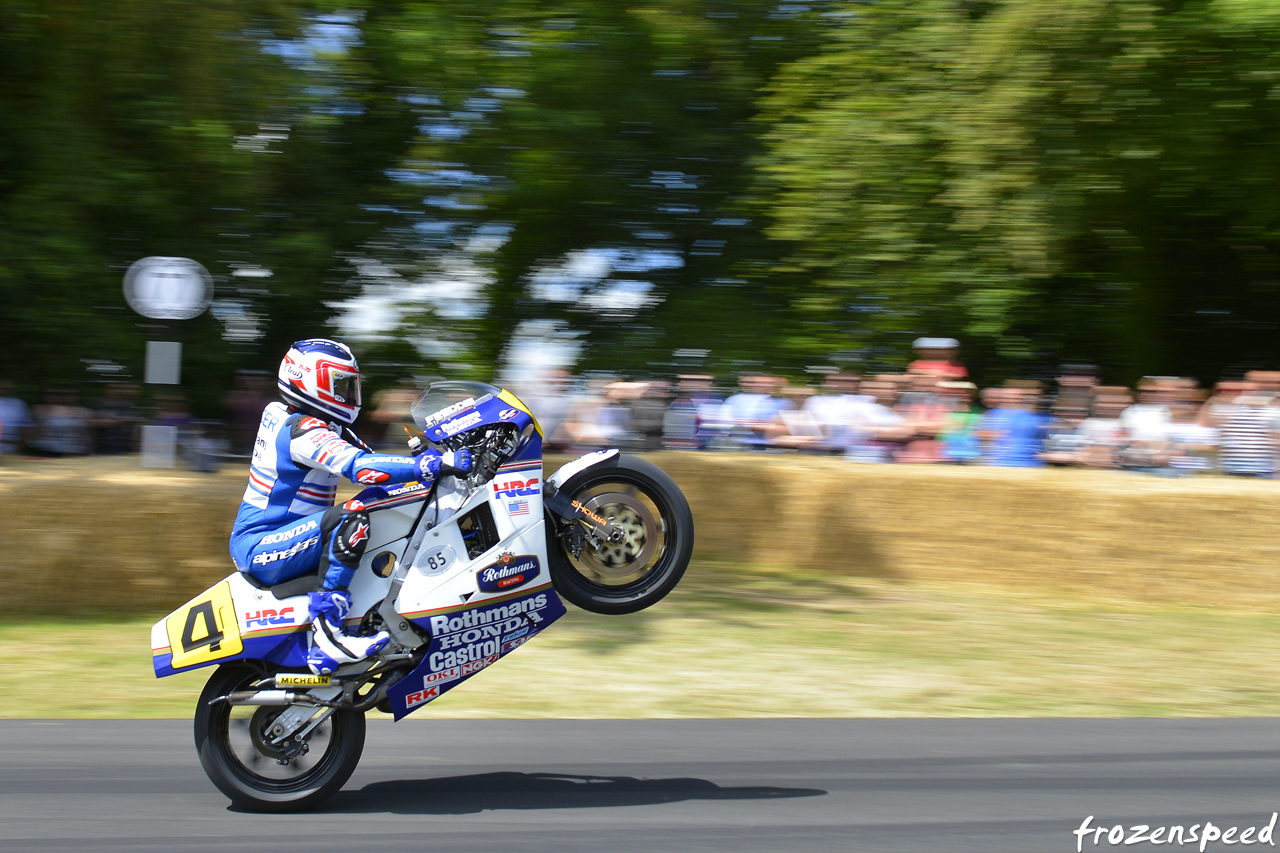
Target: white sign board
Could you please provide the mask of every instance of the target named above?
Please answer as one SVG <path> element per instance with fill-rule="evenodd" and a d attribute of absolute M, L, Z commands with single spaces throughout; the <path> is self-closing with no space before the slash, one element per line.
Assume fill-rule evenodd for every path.
<path fill-rule="evenodd" d="M 165 384 L 176 385 L 180 383 L 181 365 L 181 342 L 146 341 L 145 384 Z"/>
<path fill-rule="evenodd" d="M 142 425 L 141 430 L 141 467 L 158 468 L 172 468 L 176 465 L 178 432 L 175 426 L 155 425 Z"/>
<path fill-rule="evenodd" d="M 123 286 L 125 299 L 131 308 L 145 317 L 163 320 L 187 320 L 198 316 L 206 310 L 211 302 L 213 290 L 211 276 L 203 266 L 194 260 L 177 257 L 152 256 L 136 261 L 126 273 Z"/>

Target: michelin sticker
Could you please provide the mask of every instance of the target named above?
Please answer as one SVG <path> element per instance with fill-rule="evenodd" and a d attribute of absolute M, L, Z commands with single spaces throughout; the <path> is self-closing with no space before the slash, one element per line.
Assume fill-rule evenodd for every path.
<path fill-rule="evenodd" d="M 283 673 L 277 675 L 275 679 L 277 687 L 326 687 L 330 685 L 330 677 L 318 675 Z"/>

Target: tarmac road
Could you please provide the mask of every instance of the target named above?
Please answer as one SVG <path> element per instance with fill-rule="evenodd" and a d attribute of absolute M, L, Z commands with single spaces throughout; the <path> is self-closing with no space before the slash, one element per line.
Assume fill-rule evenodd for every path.
<path fill-rule="evenodd" d="M 795 720 L 551 721 L 371 721 L 364 759 L 345 789 L 315 814 L 275 816 L 236 813 L 204 776 L 195 754 L 189 724 L 182 721 L 0 721 L 0 849 L 11 851 L 431 851 L 615 853 L 626 851 L 1064 851 L 1077 849 L 1074 831 L 1088 814 L 1099 824 L 1263 826 L 1280 805 L 1280 720 Z M 1091 833 L 1084 850 L 1146 850 L 1152 845 L 1111 846 L 1103 835 L 1096 847 Z M 1215 844 L 1209 850 L 1271 849 Z"/>

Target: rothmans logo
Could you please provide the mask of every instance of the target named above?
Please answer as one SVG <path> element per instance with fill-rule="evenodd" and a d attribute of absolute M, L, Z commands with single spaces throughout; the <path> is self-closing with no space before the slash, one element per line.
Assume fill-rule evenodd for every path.
<path fill-rule="evenodd" d="M 502 591 L 517 588 L 530 581 L 538 575 L 540 569 L 537 557 L 532 555 L 516 556 L 509 552 L 503 552 L 496 563 L 482 569 L 477 574 L 477 584 L 481 591 L 491 592 Z"/>

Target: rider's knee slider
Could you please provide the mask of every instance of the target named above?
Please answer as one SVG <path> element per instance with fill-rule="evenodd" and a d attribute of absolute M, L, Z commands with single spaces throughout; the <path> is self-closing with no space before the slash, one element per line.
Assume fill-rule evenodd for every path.
<path fill-rule="evenodd" d="M 331 535 L 331 547 L 333 555 L 339 562 L 353 567 L 358 564 L 368 543 L 370 527 L 370 517 L 367 512 L 361 511 L 351 512 L 342 507 L 338 507 L 328 513 L 322 523 L 322 530 Z"/>

